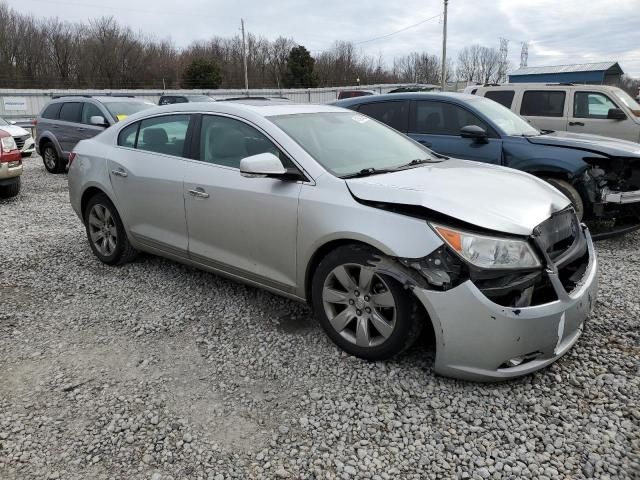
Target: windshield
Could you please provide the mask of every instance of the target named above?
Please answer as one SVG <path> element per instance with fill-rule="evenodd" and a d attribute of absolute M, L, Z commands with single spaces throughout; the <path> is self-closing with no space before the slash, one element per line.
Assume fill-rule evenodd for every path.
<path fill-rule="evenodd" d="M 139 102 L 105 102 L 104 104 L 113 117 L 118 121 L 122 121 L 131 115 L 138 112 L 155 106 L 155 104 L 149 102 L 141 101 Z"/>
<path fill-rule="evenodd" d="M 615 88 L 614 92 L 617 98 L 623 103 L 632 111 L 635 116 L 640 116 L 640 104 L 635 100 L 626 92 L 623 90 Z"/>
<path fill-rule="evenodd" d="M 483 114 L 491 121 L 499 127 L 506 135 L 513 136 L 535 136 L 540 135 L 540 131 L 531 126 L 527 121 L 499 103 L 485 98 L 480 97 L 476 99 L 468 100 L 479 112 Z"/>
<path fill-rule="evenodd" d="M 211 97 L 203 95 L 195 95 L 193 96 L 188 96 L 189 101 L 192 102 L 211 102 L 216 101 Z"/>
<path fill-rule="evenodd" d="M 9 123 L 4 120 L 4 119 L 0 117 L 0 125 L 7 126 L 5 125 L 10 125 Z"/>
<path fill-rule="evenodd" d="M 325 168 L 337 176 L 352 175 L 364 169 L 384 170 L 401 166 L 418 159 L 424 159 L 435 162 L 440 160 L 433 157 L 430 151 L 392 129 L 363 115 L 352 112 L 324 112 L 318 113 L 272 116 L 268 118 L 286 133 Z"/>

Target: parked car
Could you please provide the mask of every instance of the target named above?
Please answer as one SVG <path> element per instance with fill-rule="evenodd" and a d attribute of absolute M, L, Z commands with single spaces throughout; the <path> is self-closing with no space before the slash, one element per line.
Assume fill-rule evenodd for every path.
<path fill-rule="evenodd" d="M 420 92 L 426 92 L 439 91 L 440 87 L 429 85 L 423 85 L 417 84 L 419 85 L 414 85 L 399 87 L 391 90 L 387 93 L 399 93 Z"/>
<path fill-rule="evenodd" d="M 140 113 L 95 137 L 79 143 L 72 154 L 68 178 L 71 204 L 86 228 L 89 245 L 99 260 L 112 266 L 134 258 L 137 250 L 158 254 L 310 304 L 327 335 L 347 353 L 371 360 L 385 359 L 408 348 L 426 326 L 436 339 L 435 371 L 445 375 L 478 380 L 496 380 L 526 374 L 554 362 L 577 341 L 597 294 L 597 262 L 588 230 L 581 226 L 568 199 L 547 183 L 516 170 L 460 160 L 446 160 L 394 130 L 363 115 L 331 106 L 258 103 L 248 104 L 229 102 L 173 106 Z"/>
<path fill-rule="evenodd" d="M 23 157 L 30 157 L 35 150 L 35 142 L 30 132 L 19 126 L 12 121 L 7 121 L 0 117 L 0 130 L 9 133 L 13 138 Z"/>
<path fill-rule="evenodd" d="M 474 94 L 494 100 L 520 115 L 537 128 L 576 133 L 585 133 L 601 135 L 640 143 L 640 106 L 628 93 L 617 87 L 605 85 L 541 84 L 523 84 L 488 85 L 478 87 Z"/>
<path fill-rule="evenodd" d="M 211 97 L 206 95 L 162 95 L 159 100 L 158 104 L 159 106 L 179 103 L 200 102 L 212 102 L 216 100 Z"/>
<path fill-rule="evenodd" d="M 8 198 L 13 197 L 19 194 L 21 183 L 21 175 L 23 170 L 22 161 L 22 155 L 10 133 L 0 130 L 0 198 Z"/>
<path fill-rule="evenodd" d="M 538 130 L 511 111 L 496 102 L 482 97 L 457 93 L 416 93 L 384 95 L 373 98 L 352 99 L 334 103 L 372 117 L 408 135 L 417 141 L 443 155 L 510 167 L 530 173 L 550 183 L 571 199 L 579 219 L 603 224 L 599 238 L 640 228 L 640 149 L 636 143 L 600 136 Z"/>
<path fill-rule="evenodd" d="M 359 97 L 366 96 L 376 95 L 376 92 L 369 90 L 344 90 L 337 93 L 337 100 L 343 99 Z"/>
<path fill-rule="evenodd" d="M 125 119 L 132 114 L 155 106 L 153 103 L 133 97 L 124 97 L 123 96 L 72 96 L 56 97 L 45 106 L 36 120 L 36 149 L 42 157 L 46 169 L 52 173 L 62 173 L 66 170 L 69 154 L 77 143 L 81 140 L 90 138 L 100 133 L 107 127 Z"/>

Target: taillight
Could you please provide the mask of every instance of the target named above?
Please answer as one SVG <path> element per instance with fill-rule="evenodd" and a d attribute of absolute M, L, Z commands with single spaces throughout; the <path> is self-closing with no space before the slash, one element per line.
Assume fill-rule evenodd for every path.
<path fill-rule="evenodd" d="M 38 119 L 34 119 L 33 121 L 32 119 L 32 124 L 33 126 L 37 126 L 38 121 L 36 120 Z"/>
<path fill-rule="evenodd" d="M 76 156 L 76 153 L 74 152 L 70 152 L 68 158 L 68 167 L 70 167 L 72 163 Z"/>

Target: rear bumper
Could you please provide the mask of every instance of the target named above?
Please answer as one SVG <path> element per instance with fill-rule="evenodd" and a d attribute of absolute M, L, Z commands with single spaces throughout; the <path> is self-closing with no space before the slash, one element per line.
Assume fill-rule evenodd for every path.
<path fill-rule="evenodd" d="M 584 323 L 595 304 L 597 293 L 597 261 L 592 241 L 587 230 L 589 262 L 581 281 L 572 292 L 567 293 L 557 275 L 550 271 L 547 272 L 558 297 L 556 301 L 542 305 L 520 308 L 505 307 L 491 302 L 470 280 L 448 291 L 438 291 L 423 289 L 414 289 L 414 293 L 426 308 L 431 318 L 436 335 L 436 348 L 435 371 L 443 375 L 472 381 L 494 381 L 507 379 L 531 373 L 554 362 L 568 351 L 581 335 Z"/>

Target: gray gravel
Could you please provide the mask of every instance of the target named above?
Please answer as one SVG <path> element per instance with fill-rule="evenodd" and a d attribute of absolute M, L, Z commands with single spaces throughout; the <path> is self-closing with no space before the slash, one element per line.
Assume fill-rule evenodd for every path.
<path fill-rule="evenodd" d="M 47 174 L 38 158 L 27 160 L 21 196 L 0 203 L 0 479 L 145 479 L 314 478 L 321 479 L 516 478 L 640 478 L 640 299 L 640 233 L 599 244 L 601 294 L 594 314 L 577 346 L 554 366 L 522 379 L 501 384 L 474 384 L 433 376 L 431 350 L 425 340 L 394 361 L 370 363 L 346 356 L 330 343 L 302 305 L 151 255 L 119 268 L 103 266 L 91 254 L 81 225 L 68 204 L 66 176 Z"/>

